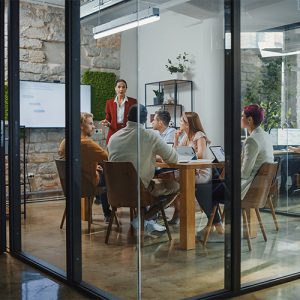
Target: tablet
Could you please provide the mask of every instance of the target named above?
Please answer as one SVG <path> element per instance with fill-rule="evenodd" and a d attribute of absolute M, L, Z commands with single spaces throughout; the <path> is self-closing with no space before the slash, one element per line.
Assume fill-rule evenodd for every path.
<path fill-rule="evenodd" d="M 176 150 L 178 155 L 178 162 L 181 163 L 186 163 L 192 160 L 198 159 L 197 158 L 197 156 L 193 147 L 189 146 L 177 146 Z"/>
<path fill-rule="evenodd" d="M 211 151 L 215 158 L 214 162 L 225 162 L 225 153 L 222 147 L 220 146 L 211 146 L 209 147 Z"/>

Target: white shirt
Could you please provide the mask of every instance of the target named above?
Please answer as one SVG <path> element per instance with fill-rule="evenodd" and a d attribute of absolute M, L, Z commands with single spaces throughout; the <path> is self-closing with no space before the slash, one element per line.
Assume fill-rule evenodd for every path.
<path fill-rule="evenodd" d="M 124 117 L 125 106 L 125 102 L 128 102 L 128 99 L 126 95 L 121 104 L 118 103 L 118 99 L 116 95 L 114 102 L 116 103 L 117 107 L 117 123 L 119 124 L 123 123 Z"/>
<path fill-rule="evenodd" d="M 154 175 L 156 162 L 156 155 L 160 155 L 164 162 L 169 163 L 176 163 L 178 158 L 177 153 L 174 149 L 168 146 L 154 131 L 145 129 L 144 125 L 134 122 L 128 121 L 126 127 L 116 132 L 110 139 L 108 145 L 109 161 L 127 161 L 132 162 L 137 171 L 138 160 L 137 145 L 138 141 L 140 144 L 140 165 L 139 163 L 140 171 L 140 177 L 146 189 L 149 186 L 150 182 Z"/>

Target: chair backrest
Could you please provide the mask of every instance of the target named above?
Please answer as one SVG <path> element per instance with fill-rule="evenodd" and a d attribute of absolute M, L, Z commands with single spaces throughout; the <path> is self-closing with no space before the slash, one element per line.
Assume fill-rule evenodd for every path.
<path fill-rule="evenodd" d="M 248 191 L 245 197 L 242 201 L 242 208 L 261 208 L 265 207 L 272 182 L 275 177 L 278 167 L 278 162 L 272 163 L 265 163 L 261 166 L 252 182 Z"/>
<path fill-rule="evenodd" d="M 277 163 L 277 166 L 274 176 L 272 183 L 272 185 L 275 184 L 277 177 L 279 171 L 280 165 L 281 160 L 280 157 L 275 157 L 274 160 L 275 163 Z"/>
<path fill-rule="evenodd" d="M 55 159 L 55 161 L 58 173 L 60 180 L 60 181 L 64 195 L 66 196 L 66 164 L 65 159 Z"/>
<path fill-rule="evenodd" d="M 147 206 L 151 197 L 150 193 L 146 190 L 144 186 L 138 178 L 136 170 L 131 162 L 111 162 L 105 161 L 103 165 L 106 186 L 107 188 L 108 200 L 111 206 L 116 208 L 119 207 L 127 207 L 136 208 L 138 201 L 138 184 L 140 184 L 141 194 L 141 207 Z"/>
<path fill-rule="evenodd" d="M 87 197 L 100 194 L 104 192 L 105 192 L 105 188 L 97 187 L 95 187 L 90 183 L 82 176 L 81 181 L 81 197 Z M 55 161 L 63 192 L 66 197 L 66 163 L 65 159 L 56 159 Z"/>

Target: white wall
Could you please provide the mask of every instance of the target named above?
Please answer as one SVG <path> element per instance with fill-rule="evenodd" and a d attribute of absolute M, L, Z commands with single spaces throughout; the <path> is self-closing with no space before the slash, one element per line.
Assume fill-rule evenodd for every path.
<path fill-rule="evenodd" d="M 212 140 L 212 144 L 219 144 L 223 145 L 224 133 L 224 57 L 223 34 L 223 14 L 216 18 L 212 19 L 207 19 L 202 22 L 193 18 L 171 12 L 166 12 L 161 14 L 160 21 L 140 27 L 137 35 L 136 30 L 127 31 L 122 34 L 121 55 L 121 76 L 128 80 L 129 85 L 128 95 L 137 96 L 141 103 L 144 103 L 144 83 L 171 79 L 171 76 L 165 67 L 168 58 L 173 59 L 180 53 L 186 52 L 189 53 L 193 61 L 190 70 L 189 80 L 193 80 L 194 84 L 194 109 L 199 115 L 208 136 Z M 138 95 L 135 93 L 137 84 Z"/>

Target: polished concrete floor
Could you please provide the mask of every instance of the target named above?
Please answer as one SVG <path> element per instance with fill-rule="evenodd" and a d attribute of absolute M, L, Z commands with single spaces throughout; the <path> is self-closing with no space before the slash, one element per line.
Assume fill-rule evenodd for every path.
<path fill-rule="evenodd" d="M 3 300 L 60 300 L 80 300 L 91 299 L 91 298 L 76 291 L 67 285 L 63 284 L 23 263 L 7 254 L 0 255 L 0 268 L 1 272 L 0 281 L 0 299 Z M 300 280 L 298 280 L 274 287 L 237 297 L 231 299 L 252 300 L 292 300 L 299 299 L 300 291 Z M 167 300 L 171 298 L 163 298 Z M 179 299 L 174 297 L 173 297 L 173 299 Z"/>
<path fill-rule="evenodd" d="M 191 251 L 180 250 L 178 246 L 179 241 L 178 226 L 172 226 L 172 235 L 173 239 L 170 243 L 165 234 L 155 235 L 153 234 L 146 239 L 144 248 L 141 253 L 142 287 L 142 299 L 180 299 L 222 289 L 224 280 L 224 243 L 210 242 L 205 249 L 200 242 L 196 242 L 196 249 Z M 102 208 L 94 205 L 94 223 L 92 229 L 92 234 L 88 234 L 86 222 L 82 222 L 82 245 L 83 281 L 122 299 L 136 299 L 137 267 L 138 260 L 135 237 L 130 233 L 128 211 L 122 211 L 118 214 L 121 221 L 121 231 L 117 231 L 115 227 L 111 235 L 109 245 L 103 244 L 107 226 L 103 221 Z M 264 242 L 261 233 L 253 240 L 253 251 L 249 252 L 246 241 L 242 239 L 242 284 L 246 285 L 299 271 L 300 267 L 300 228 L 299 219 L 285 216 L 278 216 L 280 228 L 279 232 L 275 231 L 273 221 L 269 213 L 263 213 L 262 216 L 269 241 Z M 27 219 L 22 221 L 22 247 L 23 251 L 64 271 L 66 267 L 65 260 L 65 229 L 60 230 L 59 226 L 64 207 L 64 201 L 52 201 L 28 204 Z M 207 221 L 199 210 L 196 214 L 197 231 L 201 229 Z M 68 298 L 41 298 L 19 298 L 22 299 L 70 299 Z M 166 212 L 169 216 L 173 213 L 171 208 Z M 26 277 L 19 276 L 19 281 Z M 294 199 L 294 205 L 298 202 Z M 7 273 L 12 273 L 9 269 Z"/>

